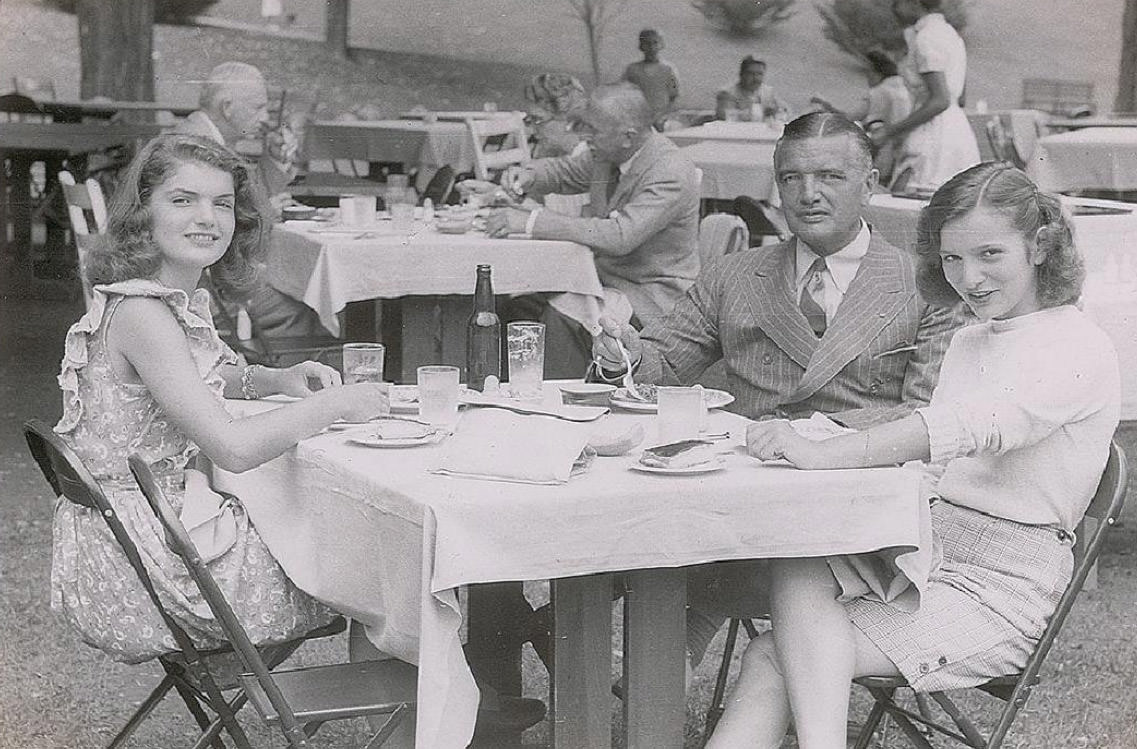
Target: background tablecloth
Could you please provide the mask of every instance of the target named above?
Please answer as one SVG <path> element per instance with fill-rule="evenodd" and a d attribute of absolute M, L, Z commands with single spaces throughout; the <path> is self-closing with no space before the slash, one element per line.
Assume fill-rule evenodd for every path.
<path fill-rule="evenodd" d="M 1112 190 L 1137 190 L 1137 128 L 1098 127 L 1077 130 L 1045 136 L 1037 140 L 1027 170 L 1043 190 L 1066 191 L 1081 189 Z"/>
<path fill-rule="evenodd" d="M 591 299 L 597 310 L 603 293 L 590 249 L 571 242 L 489 237 L 479 231 L 458 235 L 442 234 L 417 221 L 410 234 L 396 232 L 387 220 L 372 228 L 349 233 L 316 233 L 311 222 L 290 222 L 274 227 L 267 257 L 268 281 L 273 287 L 315 309 L 326 329 L 339 334 L 339 323 L 335 315 L 351 301 L 419 295 L 472 295 L 477 264 L 487 263 L 493 266 L 494 293 L 573 292 L 582 296 L 582 306 Z"/>
<path fill-rule="evenodd" d="M 479 696 L 461 649 L 457 586 L 478 582 L 552 578 L 619 570 L 681 566 L 716 560 L 793 555 L 832 555 L 901 547 L 925 556 L 930 523 L 917 472 L 901 468 L 806 472 L 764 465 L 742 454 L 745 420 L 733 414 L 714 412 L 709 428 L 735 432 L 726 471 L 690 476 L 645 475 L 627 469 L 636 456 L 597 459 L 591 471 L 560 486 L 505 484 L 429 474 L 442 446 L 389 450 L 351 446 L 345 433 L 330 433 L 306 440 L 281 457 L 245 474 L 216 473 L 216 487 L 240 496 L 255 526 L 292 579 L 304 590 L 364 623 L 377 648 L 419 666 L 417 746 L 464 747 L 472 731 Z M 655 419 L 642 415 L 614 414 L 608 418 L 648 423 L 651 441 Z M 235 401 L 232 408 L 240 413 L 252 406 Z"/>
<path fill-rule="evenodd" d="M 770 143 L 745 143 L 722 141 L 707 141 L 684 147 L 680 149 L 702 170 L 701 197 L 728 200 L 743 195 L 777 204 L 779 200 L 775 182 L 773 161 L 774 145 Z"/>
<path fill-rule="evenodd" d="M 758 122 L 731 122 L 715 120 L 699 126 L 664 132 L 664 134 L 678 145 L 684 146 L 711 140 L 722 141 L 760 143 L 773 143 L 781 136 L 782 126 L 773 126 Z"/>
<path fill-rule="evenodd" d="M 473 147 L 465 123 L 444 121 L 429 123 L 414 120 L 394 119 L 388 120 L 345 121 L 317 121 L 308 126 L 305 138 L 305 155 L 310 160 L 352 159 L 369 162 L 388 161 L 433 168 L 448 164 L 459 172 L 473 170 Z"/>

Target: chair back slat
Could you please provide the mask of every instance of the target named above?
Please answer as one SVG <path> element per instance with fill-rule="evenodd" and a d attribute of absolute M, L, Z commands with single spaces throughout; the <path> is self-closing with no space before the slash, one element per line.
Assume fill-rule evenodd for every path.
<path fill-rule="evenodd" d="M 294 716 L 288 702 L 273 679 L 268 667 L 213 576 L 206 566 L 180 519 L 168 503 L 147 462 L 137 453 L 128 458 L 129 467 L 146 499 L 165 531 L 167 545 L 185 564 L 188 572 L 200 590 L 207 604 L 221 626 L 226 638 L 238 654 L 245 668 L 254 675 L 277 713 L 283 729 L 287 735 L 302 730 Z"/>
<path fill-rule="evenodd" d="M 465 120 L 473 149 L 475 177 L 482 180 L 489 180 L 493 178 L 492 172 L 500 171 L 508 166 L 530 163 L 531 157 L 523 117 L 519 114 L 515 113 L 492 118 L 469 118 Z"/>
<path fill-rule="evenodd" d="M 724 213 L 712 213 L 703 218 L 699 227 L 699 251 L 701 263 L 707 263 L 718 257 L 748 248 L 749 244 L 749 231 L 744 220 L 737 215 Z"/>
<path fill-rule="evenodd" d="M 71 227 L 76 240 L 77 262 L 86 305 L 89 309 L 92 298 L 92 291 L 86 275 L 87 258 L 93 237 L 105 234 L 108 220 L 107 208 L 101 185 L 93 178 L 89 178 L 82 184 L 77 184 L 72 174 L 65 169 L 57 174 L 66 201 Z M 89 213 L 94 226 L 88 220 Z"/>

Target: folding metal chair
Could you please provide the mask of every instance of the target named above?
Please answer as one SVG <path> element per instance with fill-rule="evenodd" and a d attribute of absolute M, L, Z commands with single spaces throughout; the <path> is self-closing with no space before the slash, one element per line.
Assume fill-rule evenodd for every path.
<path fill-rule="evenodd" d="M 103 517 L 178 645 L 179 650 L 159 657 L 165 676 L 111 741 L 107 749 L 122 746 L 171 689 L 177 690 L 202 732 L 193 749 L 201 749 L 211 745 L 217 749 L 226 749 L 220 735 L 225 730 L 240 749 L 251 749 L 248 739 L 234 717 L 248 699 L 245 689 L 222 673 L 232 665 L 233 651 L 230 647 L 206 650 L 197 648 L 188 635 L 163 607 L 134 543 L 98 484 L 77 456 L 50 427 L 37 419 L 24 424 L 24 435 L 30 451 L 54 492 L 70 501 L 98 512 Z M 338 634 L 346 628 L 345 619 L 338 618 L 329 625 L 306 633 L 303 637 L 263 649 L 263 660 L 273 668 L 284 661 L 306 640 Z M 234 689 L 234 693 L 227 699 L 221 692 Z M 212 719 L 204 708 L 214 712 Z"/>
<path fill-rule="evenodd" d="M 308 740 L 325 722 L 374 715 L 386 715 L 387 719 L 364 746 L 369 749 L 381 746 L 411 711 L 417 686 L 417 668 L 398 660 L 356 662 L 272 671 L 250 639 L 219 586 L 202 560 L 182 523 L 167 502 L 146 461 L 138 454 L 128 457 L 129 466 L 151 507 L 165 529 L 167 546 L 182 559 L 248 672 L 238 677 L 252 704 L 265 723 L 280 727 L 292 749 L 308 747 Z"/>
<path fill-rule="evenodd" d="M 995 678 L 973 688 L 1002 700 L 1004 704 L 990 736 L 986 737 L 944 692 L 930 692 L 929 696 L 953 722 L 954 728 L 902 707 L 894 700 L 897 689 L 909 686 L 903 677 L 863 677 L 854 682 L 868 689 L 874 700 L 874 705 L 855 745 L 856 749 L 868 749 L 874 732 L 885 714 L 891 716 L 911 743 L 919 749 L 932 749 L 932 745 L 914 723 L 918 723 L 974 749 L 998 749 L 1019 710 L 1024 706 L 1033 688 L 1041 682 L 1039 672 L 1075 600 L 1100 553 L 1106 532 L 1117 523 L 1125 501 L 1127 484 L 1127 462 L 1125 454 L 1117 444 L 1112 443 L 1107 464 L 1094 497 L 1077 535 L 1086 542 L 1080 554 L 1076 553 L 1077 563 L 1071 580 L 1037 645 L 1020 674 Z M 1086 520 L 1098 521 L 1092 530 Z"/>

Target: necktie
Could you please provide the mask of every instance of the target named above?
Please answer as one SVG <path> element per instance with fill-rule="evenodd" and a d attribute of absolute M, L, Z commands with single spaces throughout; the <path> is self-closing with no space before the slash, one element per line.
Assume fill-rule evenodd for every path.
<path fill-rule="evenodd" d="M 618 165 L 598 161 L 594 164 L 590 192 L 590 201 L 592 208 L 592 216 L 606 219 L 610 211 L 610 202 L 618 183 L 620 174 Z"/>
<path fill-rule="evenodd" d="M 824 299 L 824 280 L 823 275 L 827 269 L 825 258 L 818 258 L 812 263 L 806 276 L 799 304 L 801 310 L 816 336 L 820 338 L 824 335 L 827 326 L 826 313 L 823 305 Z"/>

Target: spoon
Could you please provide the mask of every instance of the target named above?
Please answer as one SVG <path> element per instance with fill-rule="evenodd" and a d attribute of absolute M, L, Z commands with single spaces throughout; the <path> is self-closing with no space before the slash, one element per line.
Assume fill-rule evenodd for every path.
<path fill-rule="evenodd" d="M 619 339 L 615 339 L 623 358 L 625 372 L 622 378 L 622 383 L 629 397 L 635 400 L 643 401 L 647 400 L 638 390 L 634 381 L 632 373 L 632 367 L 629 353 L 623 343 Z"/>

